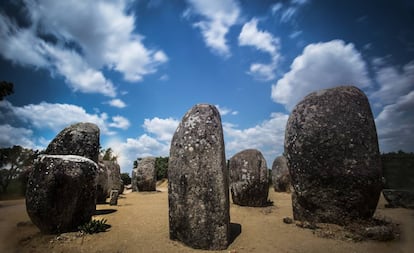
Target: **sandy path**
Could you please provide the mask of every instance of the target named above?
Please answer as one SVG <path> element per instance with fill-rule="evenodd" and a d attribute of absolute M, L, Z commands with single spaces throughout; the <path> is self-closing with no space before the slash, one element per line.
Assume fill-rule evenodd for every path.
<path fill-rule="evenodd" d="M 80 237 L 76 237 L 75 233 L 65 234 L 58 241 L 55 236 L 45 236 L 40 234 L 37 228 L 26 223 L 16 226 L 17 222 L 25 222 L 30 221 L 25 211 L 23 200 L 11 203 L 0 202 L 0 211 L 1 239 L 0 252 L 57 252 L 61 253 L 72 252 L 120 253 L 153 252 L 215 252 L 211 251 L 194 250 L 185 246 L 180 243 L 169 240 L 168 221 L 168 195 L 164 184 L 159 187 L 160 192 L 148 193 L 129 193 L 119 199 L 118 206 L 98 205 L 97 208 L 101 214 L 93 217 L 97 219 L 105 218 L 112 227 L 107 232 Z M 379 242 L 373 241 L 355 242 L 321 238 L 314 235 L 311 230 L 302 229 L 292 224 L 288 225 L 283 223 L 282 219 L 287 216 L 292 217 L 290 194 L 275 193 L 271 188 L 269 198 L 274 201 L 275 205 L 271 207 L 261 208 L 253 208 L 231 205 L 231 219 L 233 232 L 241 231 L 227 250 L 217 252 L 271 252 L 288 253 L 299 252 L 338 252 L 344 253 L 373 252 L 378 253 L 399 252 L 412 253 L 414 249 L 414 210 L 402 209 L 385 209 L 382 201 L 376 212 L 400 224 L 403 233 L 401 239 L 389 242 Z"/>

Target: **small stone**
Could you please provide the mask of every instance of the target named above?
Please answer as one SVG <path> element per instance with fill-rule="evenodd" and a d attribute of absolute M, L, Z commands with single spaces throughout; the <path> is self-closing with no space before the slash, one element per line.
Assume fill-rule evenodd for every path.
<path fill-rule="evenodd" d="M 116 205 L 117 205 L 118 201 L 118 190 L 111 190 L 110 195 L 110 204 L 111 206 Z"/>
<path fill-rule="evenodd" d="M 293 219 L 289 217 L 285 217 L 284 219 L 283 217 L 283 222 L 286 224 L 292 224 L 293 223 Z"/>

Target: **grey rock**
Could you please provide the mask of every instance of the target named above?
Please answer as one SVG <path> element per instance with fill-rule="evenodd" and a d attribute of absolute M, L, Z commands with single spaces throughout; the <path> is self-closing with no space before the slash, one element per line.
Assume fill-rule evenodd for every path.
<path fill-rule="evenodd" d="M 168 169 L 169 189 L 169 217 L 170 239 L 180 241 L 189 246 L 196 249 L 217 250 L 226 249 L 229 243 L 230 229 L 228 170 L 226 164 L 223 133 L 220 115 L 216 107 L 206 104 L 198 104 L 186 113 L 172 138 Z"/>
<path fill-rule="evenodd" d="M 268 192 L 269 188 L 268 181 L 268 171 L 266 161 L 261 152 L 255 149 L 247 149 L 236 154 L 231 158 L 229 162 L 230 186 L 233 203 L 242 206 L 261 207 L 267 205 L 268 199 Z"/>
<path fill-rule="evenodd" d="M 118 190 L 111 190 L 110 195 L 110 205 L 117 205 L 118 201 L 118 198 L 119 194 Z"/>
<path fill-rule="evenodd" d="M 70 126 L 61 131 L 52 141 L 48 146 L 45 152 L 46 154 L 65 155 L 77 155 L 89 158 L 98 164 L 99 146 L 100 148 L 99 136 L 100 132 L 98 127 L 94 124 L 90 123 L 78 123 Z"/>
<path fill-rule="evenodd" d="M 154 157 L 145 157 L 138 161 L 138 164 L 136 169 L 132 172 L 136 174 L 134 175 L 133 173 L 133 179 L 134 181 L 132 183 L 136 190 L 141 192 L 144 191 L 156 191 L 156 181 L 157 183 L 155 163 L 156 158 Z"/>
<path fill-rule="evenodd" d="M 291 181 L 288 166 L 287 168 L 287 163 L 286 159 L 283 155 L 278 157 L 274 160 L 274 161 L 272 165 L 272 182 L 274 190 L 274 191 L 279 192 L 291 192 Z"/>
<path fill-rule="evenodd" d="M 405 190 L 387 189 L 383 189 L 382 193 L 383 193 L 384 197 L 387 201 L 388 203 L 387 207 L 401 207 L 405 208 L 414 209 L 414 192 L 412 191 Z"/>
<path fill-rule="evenodd" d="M 36 162 L 33 170 L 30 174 L 27 186 L 26 197 L 26 206 L 28 214 L 34 224 L 39 228 L 42 233 L 53 234 L 72 231 L 76 231 L 79 226 L 91 220 L 91 218 L 95 211 L 96 187 L 96 178 L 98 166 L 95 162 L 85 157 L 69 155 L 43 155 Z"/>
<path fill-rule="evenodd" d="M 374 120 L 368 100 L 364 93 L 354 86 L 342 86 L 312 93 L 305 97 L 293 110 L 288 120 L 285 135 L 285 153 L 294 191 L 292 195 L 293 212 L 295 220 L 342 224 L 346 224 L 354 220 L 371 218 L 375 211 L 382 188 L 382 173 L 378 142 Z"/>
<path fill-rule="evenodd" d="M 115 161 L 99 160 L 99 167 L 97 179 L 97 203 L 105 203 L 110 194 L 111 190 L 118 190 L 119 193 L 122 193 L 123 189 L 123 183 L 121 179 L 120 172 L 120 168 L 119 164 Z"/>

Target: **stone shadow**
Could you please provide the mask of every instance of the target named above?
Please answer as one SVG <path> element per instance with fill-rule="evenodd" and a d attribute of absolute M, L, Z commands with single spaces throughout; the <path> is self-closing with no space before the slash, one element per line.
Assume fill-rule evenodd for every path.
<path fill-rule="evenodd" d="M 118 210 L 114 209 L 100 209 L 102 210 L 97 210 L 95 211 L 95 215 L 104 215 L 116 212 Z"/>
<path fill-rule="evenodd" d="M 242 228 L 241 224 L 235 223 L 230 223 L 230 237 L 229 244 L 230 246 L 241 233 L 242 232 Z"/>

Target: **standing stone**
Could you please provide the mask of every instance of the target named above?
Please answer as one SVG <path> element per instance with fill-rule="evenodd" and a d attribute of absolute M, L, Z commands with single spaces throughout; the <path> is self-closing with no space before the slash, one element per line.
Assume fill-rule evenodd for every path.
<path fill-rule="evenodd" d="M 131 182 L 132 190 L 133 192 L 137 192 L 138 191 L 137 182 L 137 167 L 134 167 L 131 173 Z"/>
<path fill-rule="evenodd" d="M 99 157 L 99 168 L 97 180 L 97 203 L 105 203 L 106 200 L 110 195 L 111 190 L 118 190 L 119 193 L 122 193 L 121 190 L 123 187 L 123 183 L 121 179 L 120 172 L 120 168 L 119 164 L 115 161 L 103 160 Z"/>
<path fill-rule="evenodd" d="M 290 116 L 287 124 L 285 136 L 285 152 L 294 190 L 292 195 L 293 213 L 295 219 L 305 221 L 344 224 L 357 219 L 366 219 L 371 217 L 375 211 L 382 187 L 382 178 L 381 163 L 375 124 L 368 100 L 364 93 L 354 86 L 342 86 L 312 93 L 307 96 L 295 107 Z"/>
<path fill-rule="evenodd" d="M 198 104 L 186 113 L 176 131 L 171 143 L 168 171 L 169 187 L 169 217 L 170 239 L 180 241 L 193 248 L 199 249 L 214 250 L 226 249 L 229 243 L 229 226 L 230 220 L 229 209 L 228 172 L 226 164 L 223 133 L 220 115 L 216 107 L 206 104 Z"/>
<path fill-rule="evenodd" d="M 110 195 L 110 205 L 117 205 L 118 201 L 118 198 L 119 194 L 118 190 L 111 190 Z"/>
<path fill-rule="evenodd" d="M 134 181 L 133 184 L 135 184 L 138 191 L 156 191 L 156 187 L 157 177 L 155 165 L 156 158 L 154 157 L 146 157 L 141 159 L 138 163 L 135 173 Z"/>
<path fill-rule="evenodd" d="M 94 124 L 90 123 L 78 123 L 70 126 L 61 131 L 52 141 L 48 146 L 45 152 L 46 154 L 57 155 L 77 155 L 86 157 L 92 160 L 96 163 L 98 163 L 99 149 L 99 136 L 100 132 L 98 127 Z"/>
<path fill-rule="evenodd" d="M 233 203 L 242 206 L 260 207 L 266 205 L 268 201 L 268 192 L 269 188 L 268 181 L 268 171 L 266 161 L 260 151 L 253 149 L 247 149 L 236 154 L 231 158 L 229 162 L 230 182 L 230 186 Z"/>
<path fill-rule="evenodd" d="M 29 177 L 26 194 L 26 206 L 28 214 L 34 224 L 39 228 L 42 233 L 51 234 L 61 233 L 71 231 L 76 231 L 79 226 L 91 220 L 92 215 L 95 213 L 96 185 L 96 178 L 98 167 L 95 162 L 85 157 L 69 155 L 44 155 L 35 163 L 34 168 Z"/>
<path fill-rule="evenodd" d="M 272 181 L 274 189 L 274 191 L 279 192 L 290 192 L 291 190 L 291 181 L 288 166 L 287 168 L 287 163 L 286 159 L 283 155 L 278 157 L 274 160 L 274 161 L 272 165 Z"/>

